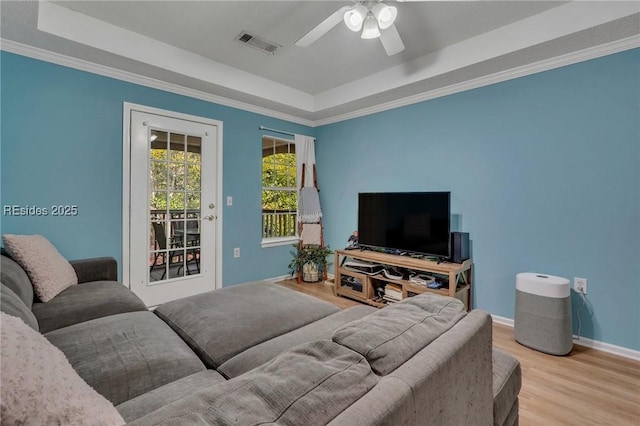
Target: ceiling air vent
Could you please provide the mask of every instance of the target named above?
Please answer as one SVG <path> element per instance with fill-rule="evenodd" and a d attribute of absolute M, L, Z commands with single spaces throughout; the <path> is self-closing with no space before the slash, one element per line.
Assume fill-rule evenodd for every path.
<path fill-rule="evenodd" d="M 261 37 L 250 34 L 243 30 L 236 39 L 246 45 L 256 49 L 266 54 L 275 54 L 276 50 L 282 46 L 267 40 Z"/>

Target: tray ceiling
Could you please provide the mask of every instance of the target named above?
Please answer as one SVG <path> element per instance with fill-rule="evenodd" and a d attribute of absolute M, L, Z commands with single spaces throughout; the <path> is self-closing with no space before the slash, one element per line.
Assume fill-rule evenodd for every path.
<path fill-rule="evenodd" d="M 388 57 L 378 40 L 363 40 L 341 23 L 308 48 L 294 46 L 295 41 L 333 12 L 351 2 L 319 1 L 92 1 L 21 2 L 1 1 L 0 6 L 3 49 L 9 44 L 15 50 L 23 46 L 60 55 L 251 105 L 296 118 L 312 125 L 364 113 L 381 105 L 391 105 L 462 84 L 597 47 L 621 42 L 624 49 L 637 46 L 640 32 L 640 2 L 464 1 L 436 2 L 432 1 L 388 2 L 398 8 L 397 28 L 406 46 L 404 52 Z M 235 39 L 244 30 L 281 46 L 273 56 L 243 45 Z"/>

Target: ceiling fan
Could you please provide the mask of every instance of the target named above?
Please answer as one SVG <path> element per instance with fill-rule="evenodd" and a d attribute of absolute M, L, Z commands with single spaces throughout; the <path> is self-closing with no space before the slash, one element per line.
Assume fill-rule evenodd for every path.
<path fill-rule="evenodd" d="M 361 38 L 366 39 L 379 38 L 388 56 L 396 54 L 406 49 L 394 24 L 397 14 L 397 8 L 385 4 L 380 0 L 354 0 L 354 5 L 342 7 L 335 12 L 298 40 L 295 45 L 301 47 L 308 47 L 342 21 L 351 30 L 355 32 L 362 30 Z"/>

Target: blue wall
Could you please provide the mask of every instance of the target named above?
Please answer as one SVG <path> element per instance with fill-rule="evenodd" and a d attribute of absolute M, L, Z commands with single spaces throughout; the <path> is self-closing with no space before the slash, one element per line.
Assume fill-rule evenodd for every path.
<path fill-rule="evenodd" d="M 277 276 L 287 273 L 290 246 L 261 249 L 261 132 L 257 126 L 262 125 L 312 135 L 314 129 L 289 122 L 116 80 L 8 53 L 1 52 L 1 206 L 13 205 L 47 207 L 56 204 L 73 204 L 79 207 L 79 216 L 62 218 L 2 216 L 2 233 L 41 233 L 50 239 L 67 259 L 97 256 L 115 256 L 121 263 L 122 251 L 122 141 L 123 101 L 221 120 L 224 126 L 223 181 L 223 196 L 233 195 L 234 205 L 223 211 L 223 285 Z M 232 257 L 234 247 L 240 247 L 242 255 L 238 260 Z"/>
<path fill-rule="evenodd" d="M 357 228 L 357 192 L 371 191 L 452 191 L 452 211 L 459 223 L 457 229 L 470 232 L 475 269 L 474 306 L 503 317 L 514 318 L 515 274 L 528 270 L 568 277 L 588 278 L 588 301 L 582 315 L 582 336 L 640 351 L 640 51 L 638 49 L 360 118 L 316 128 L 319 177 L 328 244 L 343 248 L 349 235 Z M 574 310 L 579 299 L 573 294 Z"/>
<path fill-rule="evenodd" d="M 2 233 L 43 233 L 69 258 L 111 255 L 121 261 L 122 102 L 131 102 L 224 121 L 224 169 L 223 196 L 233 195 L 235 205 L 224 209 L 223 276 L 224 285 L 286 274 L 290 247 L 260 249 L 260 124 L 317 136 L 317 158 L 327 240 L 332 247 L 343 247 L 356 225 L 358 191 L 450 191 L 457 229 L 471 233 L 475 272 L 474 306 L 504 317 L 513 318 L 515 273 L 532 270 L 568 277 L 580 276 L 589 279 L 588 301 L 583 314 L 583 336 L 640 351 L 640 50 L 634 50 L 414 105 L 314 129 L 279 120 L 6 53 L 1 54 L 0 202 L 4 205 L 78 204 L 81 213 L 75 218 L 1 216 Z M 242 258 L 232 259 L 233 246 L 242 248 Z"/>

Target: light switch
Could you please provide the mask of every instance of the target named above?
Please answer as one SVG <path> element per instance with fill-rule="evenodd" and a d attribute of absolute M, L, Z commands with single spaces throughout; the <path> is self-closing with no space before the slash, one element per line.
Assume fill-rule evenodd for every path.
<path fill-rule="evenodd" d="M 233 204 L 233 197 L 231 196 L 227 196 L 227 203 L 226 201 L 227 206 L 232 206 Z"/>

